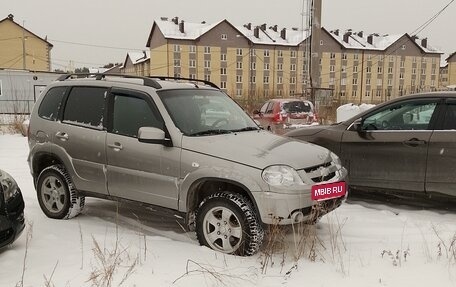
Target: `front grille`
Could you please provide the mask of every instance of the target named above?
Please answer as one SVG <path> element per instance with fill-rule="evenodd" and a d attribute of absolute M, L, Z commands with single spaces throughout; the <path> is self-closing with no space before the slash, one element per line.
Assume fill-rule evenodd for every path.
<path fill-rule="evenodd" d="M 307 173 L 311 173 L 316 171 L 320 169 L 321 168 L 326 168 L 331 166 L 331 162 L 327 162 L 327 163 L 322 164 L 311 167 L 310 167 L 303 170 Z"/>
<path fill-rule="evenodd" d="M 322 177 L 323 176 L 311 178 L 315 183 L 318 183 L 330 180 L 331 179 L 336 175 L 335 172 L 333 172 L 331 173 L 326 176 Z"/>
<path fill-rule="evenodd" d="M 0 232 L 0 243 L 2 243 L 10 240 L 14 234 L 14 230 L 11 228 L 1 231 Z"/>

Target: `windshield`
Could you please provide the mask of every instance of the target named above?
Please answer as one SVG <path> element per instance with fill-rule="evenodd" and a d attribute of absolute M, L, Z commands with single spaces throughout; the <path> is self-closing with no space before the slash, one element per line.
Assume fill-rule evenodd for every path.
<path fill-rule="evenodd" d="M 210 135 L 252 130 L 258 130 L 259 128 L 246 112 L 229 97 L 221 91 L 212 90 L 190 89 L 188 90 L 174 90 L 160 91 L 158 94 L 175 124 L 183 134 L 190 136 Z"/>
<path fill-rule="evenodd" d="M 312 108 L 310 103 L 309 102 L 299 101 L 292 101 L 288 102 L 284 102 L 282 107 L 284 111 L 285 111 L 288 113 L 307 113 L 312 111 Z"/>

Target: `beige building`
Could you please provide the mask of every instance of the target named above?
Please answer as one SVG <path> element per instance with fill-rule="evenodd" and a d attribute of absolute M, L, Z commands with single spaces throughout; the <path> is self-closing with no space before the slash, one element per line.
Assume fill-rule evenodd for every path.
<path fill-rule="evenodd" d="M 456 52 L 453 52 L 446 60 L 447 65 L 443 67 L 441 71 L 442 71 L 443 75 L 442 76 L 442 85 L 451 89 L 454 90 L 456 89 Z"/>
<path fill-rule="evenodd" d="M 50 56 L 50 52 L 53 46 L 53 45 L 15 22 L 12 14 L 0 21 L 0 68 L 7 69 L 25 69 L 33 71 L 51 71 Z"/>
<path fill-rule="evenodd" d="M 143 52 L 129 52 L 126 57 L 122 65 L 119 70 L 120 73 L 123 74 L 139 76 L 150 76 L 151 69 L 150 68 L 150 54 L 148 50 Z"/>
<path fill-rule="evenodd" d="M 209 80 L 218 85 L 239 102 L 255 105 L 267 98 L 277 98 L 302 96 L 309 97 L 310 92 L 309 69 L 307 62 L 310 53 L 308 33 L 295 29 L 280 29 L 275 25 L 269 27 L 265 24 L 258 26 L 247 25 L 235 26 L 226 20 L 211 24 L 205 23 L 188 23 L 175 18 L 170 20 L 163 18 L 154 22 L 146 45 L 150 48 L 150 63 L 151 75 L 174 76 Z M 399 96 L 424 91 L 431 91 L 439 89 L 440 58 L 442 53 L 431 47 L 426 39 L 418 39 L 407 34 L 391 35 L 366 34 L 362 32 L 355 33 L 351 31 L 341 32 L 337 30 L 331 31 L 322 28 L 321 38 L 318 54 L 320 58 L 320 81 L 317 90 L 340 102 L 378 103 Z"/>

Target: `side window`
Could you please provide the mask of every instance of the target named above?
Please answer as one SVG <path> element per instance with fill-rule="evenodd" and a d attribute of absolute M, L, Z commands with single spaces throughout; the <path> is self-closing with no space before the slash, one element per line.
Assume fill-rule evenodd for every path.
<path fill-rule="evenodd" d="M 267 108 L 265 113 L 268 114 L 269 114 L 273 113 L 274 103 L 275 102 L 270 102 Z"/>
<path fill-rule="evenodd" d="M 137 137 L 138 131 L 140 127 L 153 127 L 161 129 L 164 129 L 164 125 L 158 112 L 158 111 L 152 109 L 144 99 L 131 96 L 121 95 L 114 95 L 113 118 L 112 133 L 134 137 Z"/>
<path fill-rule="evenodd" d="M 41 118 L 53 121 L 57 120 L 61 105 L 62 105 L 62 100 L 65 94 L 67 87 L 56 87 L 49 90 L 44 97 L 42 101 L 38 110 L 38 114 Z"/>
<path fill-rule="evenodd" d="M 445 130 L 456 130 L 456 102 L 451 102 L 447 103 L 447 106 L 443 122 L 442 129 Z"/>
<path fill-rule="evenodd" d="M 105 100 L 107 93 L 107 88 L 97 87 L 73 87 L 68 97 L 64 112 L 63 121 L 71 124 L 94 128 L 101 129 L 103 128 L 103 119 L 105 104 Z"/>
<path fill-rule="evenodd" d="M 269 102 L 267 102 L 261 107 L 260 112 L 260 113 L 264 114 L 265 113 L 268 106 Z"/>
<path fill-rule="evenodd" d="M 427 130 L 437 104 L 435 101 L 422 101 L 418 102 L 409 102 L 401 103 L 386 107 L 378 112 L 366 118 L 363 122 L 362 129 L 365 130 Z"/>

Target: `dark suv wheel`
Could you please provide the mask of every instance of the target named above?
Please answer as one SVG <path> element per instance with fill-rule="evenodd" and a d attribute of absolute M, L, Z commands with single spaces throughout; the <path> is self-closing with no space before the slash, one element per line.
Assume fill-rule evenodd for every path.
<path fill-rule="evenodd" d="M 54 165 L 46 168 L 39 174 L 37 185 L 37 194 L 39 203 L 42 210 L 48 217 L 56 219 L 68 219 L 79 215 L 84 206 L 85 200 L 82 196 L 78 197 L 75 189 L 68 174 L 63 166 L 59 165 Z"/>

